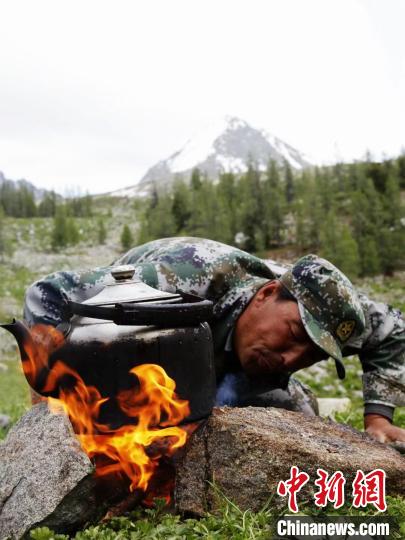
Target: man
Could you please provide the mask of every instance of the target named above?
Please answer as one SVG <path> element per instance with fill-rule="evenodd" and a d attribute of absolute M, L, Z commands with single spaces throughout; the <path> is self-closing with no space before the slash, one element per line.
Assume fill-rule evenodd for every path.
<path fill-rule="evenodd" d="M 405 404 L 405 324 L 399 312 L 384 304 L 374 302 L 356 292 L 348 279 L 332 264 L 314 255 L 303 257 L 289 269 L 270 264 L 236 248 L 209 240 L 197 238 L 170 238 L 153 241 L 131 250 L 108 267 L 82 272 L 57 272 L 33 284 L 27 292 L 24 315 L 29 324 L 43 323 L 56 325 L 63 321 L 64 307 L 68 299 L 81 302 L 95 295 L 108 283 L 112 282 L 111 266 L 131 264 L 136 268 L 136 276 L 154 288 L 172 292 L 179 290 L 210 299 L 214 305 L 214 316 L 210 323 L 213 335 L 218 388 L 217 404 L 277 406 L 317 414 L 316 401 L 308 389 L 290 375 L 296 371 L 332 356 L 335 361 L 338 377 L 344 378 L 343 356 L 358 353 L 362 364 L 365 407 L 365 429 L 381 442 L 405 441 L 405 430 L 392 424 L 394 408 Z"/>

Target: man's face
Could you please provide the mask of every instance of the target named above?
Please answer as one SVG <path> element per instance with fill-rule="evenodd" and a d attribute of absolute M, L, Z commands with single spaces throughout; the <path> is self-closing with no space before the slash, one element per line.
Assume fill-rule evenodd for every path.
<path fill-rule="evenodd" d="M 290 300 L 282 300 L 278 298 L 282 285 L 277 281 L 271 281 L 258 291 L 237 321 L 234 342 L 235 349 L 242 367 L 251 376 L 290 373 L 311 365 L 327 357 L 328 356 L 312 342 L 305 330 L 299 312 L 297 302 Z"/>

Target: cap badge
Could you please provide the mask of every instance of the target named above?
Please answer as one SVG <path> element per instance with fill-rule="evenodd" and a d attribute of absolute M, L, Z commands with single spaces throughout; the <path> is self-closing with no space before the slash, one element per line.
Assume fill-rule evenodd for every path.
<path fill-rule="evenodd" d="M 339 324 L 337 328 L 336 333 L 340 340 L 344 342 L 348 340 L 351 335 L 352 334 L 355 327 L 355 321 L 351 320 L 347 320 L 349 321 L 344 321 Z"/>

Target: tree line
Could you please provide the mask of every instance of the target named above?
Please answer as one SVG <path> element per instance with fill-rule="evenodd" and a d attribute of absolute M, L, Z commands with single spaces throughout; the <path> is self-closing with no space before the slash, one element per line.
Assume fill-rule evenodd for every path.
<path fill-rule="evenodd" d="M 293 171 L 287 161 L 281 166 L 270 160 L 266 171 L 261 171 L 251 162 L 245 174 L 224 173 L 214 182 L 197 169 L 193 171 L 189 183 L 178 178 L 171 187 L 165 190 L 154 188 L 149 198 L 135 201 L 135 213 L 138 227 L 136 237 L 127 225 L 123 226 L 120 239 L 122 249 L 126 250 L 133 246 L 156 238 L 183 235 L 208 237 L 263 256 L 270 250 L 291 247 L 298 254 L 313 252 L 320 254 L 332 261 L 351 277 L 373 275 L 379 273 L 391 274 L 395 269 L 405 268 L 405 213 L 403 201 L 405 192 L 405 154 L 398 158 L 377 163 L 369 158 L 361 162 Z M 74 197 L 64 200 L 53 192 L 47 192 L 40 202 L 35 202 L 33 194 L 28 188 L 6 181 L 0 187 L 0 254 L 7 252 L 7 243 L 4 235 L 2 223 L 4 217 L 53 217 L 50 246 L 55 251 L 80 241 L 84 235 L 78 228 L 76 218 L 91 217 L 98 220 L 93 240 L 103 245 L 106 241 L 107 232 L 103 218 L 94 216 L 91 196 Z"/>
<path fill-rule="evenodd" d="M 154 189 L 149 199 L 138 203 L 137 207 L 140 220 L 138 243 L 161 237 L 184 235 L 208 237 L 261 255 L 272 249 L 292 246 L 300 253 L 315 252 L 329 259 L 352 277 L 372 275 L 382 272 L 388 274 L 405 265 L 405 212 L 400 190 L 405 190 L 405 154 L 398 158 L 377 163 L 368 158 L 361 162 L 313 168 L 295 172 L 286 161 L 282 167 L 270 160 L 266 171 L 261 171 L 251 162 L 246 173 L 238 177 L 232 173 L 223 173 L 215 183 L 195 168 L 188 183 L 178 178 L 172 187 L 165 191 Z"/>
<path fill-rule="evenodd" d="M 43 217 L 55 217 L 62 205 L 66 214 L 72 217 L 91 217 L 93 213 L 92 204 L 92 197 L 88 194 L 83 196 L 71 197 L 64 200 L 53 191 L 47 191 L 39 202 L 36 201 L 33 191 L 26 186 L 22 185 L 6 180 L 0 186 L 0 206 L 5 216 L 20 218 Z"/>
<path fill-rule="evenodd" d="M 33 218 L 38 217 L 53 218 L 53 222 L 49 240 L 49 247 L 54 251 L 58 251 L 64 247 L 77 244 L 83 238 L 83 232 L 79 227 L 76 218 L 97 218 L 96 230 L 92 240 L 100 245 L 106 243 L 107 237 L 107 231 L 104 217 L 94 216 L 92 199 L 90 195 L 71 197 L 64 199 L 53 191 L 46 192 L 39 202 L 35 201 L 34 193 L 26 186 L 5 180 L 0 186 L 0 259 L 6 254 L 11 254 L 12 250 L 11 243 L 6 237 L 4 229 L 4 217 L 23 218 Z M 128 225 L 123 225 L 120 240 L 122 249 L 126 250 L 133 245 L 134 237 Z"/>

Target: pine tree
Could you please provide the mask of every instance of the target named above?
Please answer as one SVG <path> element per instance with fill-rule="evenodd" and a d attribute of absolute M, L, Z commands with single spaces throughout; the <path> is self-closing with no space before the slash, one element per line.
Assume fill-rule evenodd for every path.
<path fill-rule="evenodd" d="M 388 275 L 392 275 L 396 269 L 404 266 L 405 260 L 405 252 L 404 248 L 405 244 L 405 229 L 401 225 L 397 228 L 383 227 L 380 231 L 379 253 L 380 255 L 381 269 L 384 274 Z"/>
<path fill-rule="evenodd" d="M 382 202 L 384 214 L 384 222 L 390 227 L 396 228 L 399 226 L 399 222 L 404 213 L 398 176 L 393 172 L 386 178 L 385 189 L 382 198 Z"/>
<path fill-rule="evenodd" d="M 0 187 L 0 203 L 4 211 L 5 215 L 15 217 L 34 217 L 37 213 L 36 203 L 35 202 L 33 193 L 24 185 L 16 186 L 13 182 L 5 180 Z"/>
<path fill-rule="evenodd" d="M 241 178 L 239 182 L 239 188 L 241 192 L 240 217 L 240 221 L 241 231 L 247 236 L 246 247 L 247 251 L 255 251 L 264 247 L 264 205 L 262 184 L 259 171 L 254 166 L 252 162 L 250 162 L 246 173 Z"/>
<path fill-rule="evenodd" d="M 405 256 L 403 247 L 405 244 L 405 229 L 402 224 L 401 220 L 404 215 L 404 208 L 401 198 L 401 193 L 399 184 L 398 169 L 391 168 L 386 179 L 384 192 L 381 196 L 384 216 L 383 223 L 379 231 L 379 240 L 378 245 L 382 270 L 385 274 L 392 275 L 395 269 L 399 267 L 403 264 Z"/>
<path fill-rule="evenodd" d="M 319 198 L 324 213 L 327 213 L 332 207 L 334 203 L 336 190 L 332 189 L 332 178 L 329 171 L 330 169 L 326 167 L 318 168 L 317 166 L 315 169 L 314 188 L 315 192 Z"/>
<path fill-rule="evenodd" d="M 173 196 L 172 205 L 172 211 L 173 217 L 176 227 L 176 234 L 179 234 L 187 230 L 188 221 L 191 215 L 190 208 L 190 190 L 183 181 L 177 180 L 173 186 L 172 192 Z"/>
<path fill-rule="evenodd" d="M 294 212 L 294 241 L 298 248 L 301 253 L 302 253 L 308 249 L 310 244 L 309 240 L 310 236 L 308 230 L 308 221 L 306 217 L 303 204 L 303 199 L 296 201 Z"/>
<path fill-rule="evenodd" d="M 279 170 L 275 161 L 271 160 L 268 165 L 266 173 L 266 177 L 263 188 L 264 208 L 264 213 L 265 233 L 264 242 L 266 247 L 277 247 L 281 245 L 282 241 L 282 233 L 284 228 L 285 212 L 286 208 L 284 194 L 281 186 Z"/>
<path fill-rule="evenodd" d="M 366 236 L 362 238 L 361 243 L 359 243 L 359 250 L 361 261 L 361 274 L 364 276 L 370 275 L 374 275 L 380 272 L 381 268 L 381 264 L 379 255 L 375 239 L 371 236 Z"/>
<path fill-rule="evenodd" d="M 193 169 L 190 182 L 192 189 L 198 191 L 198 190 L 201 186 L 201 182 L 202 183 L 200 170 L 198 168 L 194 168 L 196 169 Z"/>
<path fill-rule="evenodd" d="M 56 205 L 57 205 L 56 200 L 56 193 L 53 191 L 45 194 L 43 199 L 41 201 L 38 206 L 38 215 L 41 217 L 55 217 Z"/>
<path fill-rule="evenodd" d="M 356 241 L 353 237 L 351 230 L 347 224 L 343 224 L 340 230 L 340 234 L 337 245 L 337 251 L 335 259 L 335 263 L 348 277 L 352 279 L 358 276 L 360 273 L 361 268 L 360 263 L 360 256 L 358 246 Z"/>
<path fill-rule="evenodd" d="M 107 236 L 107 232 L 104 223 L 104 221 L 101 217 L 98 222 L 98 228 L 97 232 L 98 244 L 105 244 Z"/>
<path fill-rule="evenodd" d="M 334 211 L 330 211 L 327 215 L 324 222 L 320 235 L 321 247 L 321 255 L 332 262 L 336 262 L 336 256 L 338 244 L 339 231 L 337 229 L 337 219 Z"/>
<path fill-rule="evenodd" d="M 238 232 L 237 227 L 237 211 L 239 204 L 238 187 L 236 183 L 235 175 L 232 173 L 225 173 L 220 176 L 219 181 L 216 187 L 214 196 L 215 196 L 218 206 L 218 240 L 228 244 L 233 244 L 235 241 L 235 236 Z"/>
<path fill-rule="evenodd" d="M 202 190 L 203 180 L 202 182 L 200 173 L 198 169 L 194 169 L 192 173 L 190 184 L 190 216 L 188 222 L 188 233 L 192 236 L 204 236 L 205 230 L 205 213 L 204 209 L 205 201 L 203 201 Z"/>
<path fill-rule="evenodd" d="M 201 196 L 200 201 L 200 214 L 202 219 L 201 223 L 202 231 L 197 235 L 215 239 L 222 242 L 228 234 L 228 230 L 222 228 L 228 225 L 222 220 L 220 202 L 218 199 L 216 186 L 208 179 L 204 179 L 201 186 L 200 191 Z"/>
<path fill-rule="evenodd" d="M 321 233 L 326 217 L 330 211 L 334 212 L 334 209 L 327 210 L 322 204 L 321 199 L 315 188 L 312 191 L 312 196 L 306 198 L 305 212 L 308 220 L 308 239 L 309 245 L 315 252 L 321 247 Z"/>
<path fill-rule="evenodd" d="M 360 256 L 357 243 L 352 234 L 348 225 L 339 222 L 333 209 L 328 214 L 321 232 L 321 255 L 330 261 L 351 278 L 357 277 L 360 273 L 361 269 Z"/>
<path fill-rule="evenodd" d="M 361 275 L 372 275 L 378 273 L 381 269 L 381 261 L 378 247 L 380 242 L 380 237 L 381 231 L 384 227 L 384 215 L 381 197 L 376 190 L 371 179 L 364 177 L 364 164 L 354 164 L 353 168 L 356 180 L 356 189 L 351 195 L 351 204 L 352 226 L 354 237 L 358 245 L 361 263 Z"/>
<path fill-rule="evenodd" d="M 4 232 L 4 212 L 2 206 L 0 206 L 0 260 L 3 260 L 4 255 L 7 251 L 7 247 L 6 240 Z"/>
<path fill-rule="evenodd" d="M 65 247 L 68 243 L 68 235 L 67 224 L 66 211 L 63 206 L 59 206 L 56 211 L 54 219 L 53 228 L 51 238 L 51 243 L 53 250 L 57 251 L 59 249 Z"/>
<path fill-rule="evenodd" d="M 328 213 L 324 209 L 322 204 L 320 195 L 317 191 L 314 178 L 312 173 L 308 171 L 304 171 L 296 179 L 294 188 L 295 194 L 293 203 L 291 204 L 292 216 L 292 221 L 295 228 L 295 235 L 292 235 L 298 245 L 301 252 L 305 252 L 310 250 L 317 252 L 321 247 L 321 232 L 324 228 L 325 221 Z M 291 221 L 287 215 L 286 221 Z"/>
<path fill-rule="evenodd" d="M 401 189 L 405 189 L 405 149 L 403 149 L 401 155 L 396 161 L 395 165 L 396 165 L 399 184 L 399 185 Z"/>
<path fill-rule="evenodd" d="M 69 217 L 66 221 L 66 227 L 67 243 L 70 244 L 76 244 L 79 242 L 80 236 L 79 232 L 77 228 L 76 223 L 73 217 Z"/>
<path fill-rule="evenodd" d="M 129 227 L 127 224 L 125 224 L 122 231 L 121 238 L 121 244 L 124 251 L 126 251 L 132 247 L 133 243 L 133 236 Z"/>
<path fill-rule="evenodd" d="M 294 198 L 294 180 L 292 170 L 290 165 L 287 160 L 284 160 L 284 165 L 285 187 L 285 192 L 286 200 L 288 204 L 291 204 Z"/>
<path fill-rule="evenodd" d="M 92 206 L 93 200 L 90 194 L 88 192 L 83 198 L 83 216 L 86 217 L 92 217 L 93 213 L 92 210 Z"/>
<path fill-rule="evenodd" d="M 19 217 L 32 217 L 36 216 L 37 212 L 36 205 L 33 194 L 26 186 L 21 186 L 17 192 L 18 196 L 19 212 Z"/>

